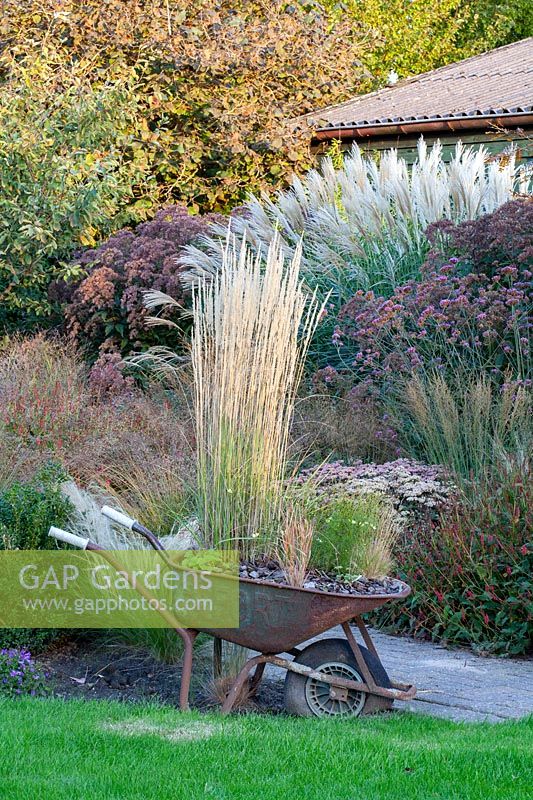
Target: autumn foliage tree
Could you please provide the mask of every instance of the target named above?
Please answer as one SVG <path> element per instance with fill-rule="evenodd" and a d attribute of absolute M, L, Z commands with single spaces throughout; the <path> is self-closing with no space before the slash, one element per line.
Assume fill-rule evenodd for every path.
<path fill-rule="evenodd" d="M 533 17 L 529 0 L 431 0 L 345 0 L 345 12 L 358 20 L 364 25 L 379 32 L 379 39 L 365 59 L 365 64 L 375 78 L 377 86 L 382 85 L 391 70 L 395 72 L 400 79 L 428 71 L 526 37 L 533 34 Z M 337 0 L 325 0 L 334 8 Z"/>
<path fill-rule="evenodd" d="M 160 200 L 185 202 L 194 210 L 225 210 L 240 202 L 250 190 L 258 191 L 278 186 L 286 175 L 309 166 L 308 136 L 290 132 L 289 118 L 344 99 L 359 91 L 369 77 L 361 62 L 377 40 L 377 34 L 352 16 L 336 14 L 316 2 L 266 0 L 56 0 L 4 0 L 0 67 L 3 80 L 8 82 L 14 63 L 44 52 L 52 59 L 82 63 L 96 85 L 123 78 L 135 81 L 140 132 L 134 147 L 141 149 L 160 185 Z"/>

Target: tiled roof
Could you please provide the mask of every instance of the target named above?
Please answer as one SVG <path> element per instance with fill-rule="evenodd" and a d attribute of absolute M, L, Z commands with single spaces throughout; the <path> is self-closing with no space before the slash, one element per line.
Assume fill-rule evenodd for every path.
<path fill-rule="evenodd" d="M 306 115 L 302 119 L 319 124 L 318 130 L 350 128 L 417 121 L 429 119 L 486 116 L 496 116 L 533 112 L 533 36 L 526 39 L 402 81 L 372 93 L 360 96 L 339 105 L 328 107 Z"/>

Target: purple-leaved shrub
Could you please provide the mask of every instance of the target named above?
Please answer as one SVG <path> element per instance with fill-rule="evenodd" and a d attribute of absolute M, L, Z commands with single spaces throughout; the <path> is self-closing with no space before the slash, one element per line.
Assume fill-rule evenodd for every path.
<path fill-rule="evenodd" d="M 446 219 L 432 224 L 425 231 L 432 246 L 426 262 L 437 266 L 443 263 L 443 254 L 457 256 L 468 271 L 480 272 L 490 276 L 499 267 L 511 264 L 531 269 L 533 262 L 533 198 L 524 198 L 508 202 L 492 213 L 483 216 L 476 220 L 468 220 L 456 225 Z"/>
<path fill-rule="evenodd" d="M 85 251 L 75 261 L 86 273 L 82 280 L 72 284 L 54 284 L 51 288 L 51 297 L 65 304 L 65 316 L 68 335 L 93 361 L 102 353 L 115 352 L 124 355 L 133 350 L 155 345 L 176 345 L 176 331 L 164 327 L 148 328 L 144 325 L 147 313 L 143 306 L 143 291 L 149 289 L 167 293 L 182 305 L 186 303 L 187 293 L 181 281 L 182 268 L 178 264 L 177 257 L 183 247 L 207 231 L 209 223 L 221 219 L 220 215 L 191 216 L 185 207 L 178 205 L 160 209 L 151 221 L 140 224 L 133 230 L 122 230 L 112 236 L 99 247 Z M 184 327 L 189 324 L 185 318 Z"/>

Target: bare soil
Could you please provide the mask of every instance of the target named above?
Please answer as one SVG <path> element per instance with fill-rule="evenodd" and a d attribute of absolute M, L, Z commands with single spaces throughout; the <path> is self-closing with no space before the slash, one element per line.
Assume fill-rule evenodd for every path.
<path fill-rule="evenodd" d="M 181 673 L 181 664 L 166 664 L 159 661 L 146 651 L 119 644 L 110 644 L 105 632 L 85 632 L 70 640 L 64 640 L 54 645 L 36 659 L 49 675 L 49 680 L 53 695 L 66 699 L 74 698 L 134 702 L 155 702 L 179 708 L 179 693 Z M 191 689 L 191 706 L 200 709 L 207 709 L 215 705 L 209 687 L 212 680 L 210 652 L 210 639 L 196 649 L 193 682 Z M 283 710 L 282 685 L 265 681 L 249 705 L 249 710 L 279 713 Z"/>

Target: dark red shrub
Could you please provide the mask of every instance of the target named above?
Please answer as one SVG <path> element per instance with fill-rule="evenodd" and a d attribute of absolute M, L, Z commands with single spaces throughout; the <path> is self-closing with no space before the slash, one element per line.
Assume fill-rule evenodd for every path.
<path fill-rule="evenodd" d="M 430 225 L 426 233 L 433 247 L 428 257 L 427 266 L 439 266 L 443 260 L 443 252 L 445 258 L 455 254 L 469 271 L 481 272 L 491 277 L 502 266 L 514 265 L 520 268 L 533 268 L 533 198 L 524 198 L 506 203 L 494 212 L 474 220 L 466 221 L 457 225 L 444 221 Z"/>
<path fill-rule="evenodd" d="M 440 523 L 429 520 L 407 531 L 396 552 L 398 575 L 411 585 L 412 593 L 403 603 L 391 604 L 378 615 L 378 623 L 397 630 L 461 645 L 473 645 L 481 651 L 514 655 L 530 651 L 533 645 L 533 493 L 529 474 L 517 470 L 476 487 L 476 492 L 443 516 Z"/>
<path fill-rule="evenodd" d="M 146 311 L 143 307 L 143 290 L 154 289 L 167 293 L 184 306 L 186 299 L 186 292 L 181 282 L 177 258 L 183 246 L 191 242 L 206 231 L 211 220 L 223 218 L 216 215 L 190 216 L 184 206 L 170 206 L 159 211 L 151 221 L 140 224 L 135 230 L 121 230 L 97 248 L 85 251 L 76 261 L 87 273 L 79 283 L 51 287 L 51 294 L 65 304 L 65 321 L 68 334 L 94 360 L 101 352 L 117 352 L 123 355 L 135 349 L 143 349 L 151 345 L 176 345 L 176 332 L 163 327 L 145 328 Z"/>

